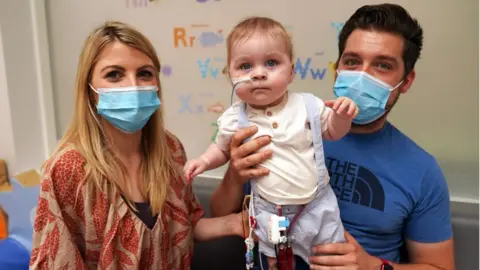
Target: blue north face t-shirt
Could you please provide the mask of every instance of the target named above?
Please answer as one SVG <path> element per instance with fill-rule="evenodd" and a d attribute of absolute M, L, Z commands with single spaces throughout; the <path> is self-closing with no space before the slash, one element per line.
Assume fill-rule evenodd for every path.
<path fill-rule="evenodd" d="M 381 130 L 371 134 L 348 134 L 339 141 L 331 142 L 324 141 L 325 160 L 330 176 L 330 183 L 338 199 L 342 221 L 346 229 L 362 246 L 371 255 L 396 262 L 400 261 L 400 249 L 404 243 L 404 238 L 427 243 L 443 241 L 452 237 L 452 229 L 450 219 L 450 205 L 448 188 L 441 170 L 434 157 L 427 153 L 414 142 L 388 122 Z"/>
<path fill-rule="evenodd" d="M 448 188 L 441 170 L 434 157 L 427 153 L 414 142 L 388 122 L 381 130 L 371 134 L 348 134 L 340 140 L 332 142 L 324 140 L 325 162 L 330 175 L 330 183 L 337 197 L 342 221 L 346 230 L 351 234 L 370 255 L 396 262 L 400 261 L 400 253 L 405 239 L 427 243 L 439 242 L 450 239 L 453 235 L 450 219 L 450 205 Z M 299 263 L 297 257 L 297 269 L 308 269 L 308 265 Z M 245 193 L 249 195 L 249 185 L 245 185 Z"/>

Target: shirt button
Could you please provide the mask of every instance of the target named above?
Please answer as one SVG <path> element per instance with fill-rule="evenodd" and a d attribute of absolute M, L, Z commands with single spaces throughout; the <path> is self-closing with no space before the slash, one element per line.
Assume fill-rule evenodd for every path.
<path fill-rule="evenodd" d="M 275 121 L 272 125 L 272 126 L 275 130 L 278 126 L 278 123 L 276 122 Z"/>
<path fill-rule="evenodd" d="M 268 115 L 266 116 L 270 116 L 268 117 L 272 116 L 272 112 L 270 111 L 269 110 L 266 114 Z"/>

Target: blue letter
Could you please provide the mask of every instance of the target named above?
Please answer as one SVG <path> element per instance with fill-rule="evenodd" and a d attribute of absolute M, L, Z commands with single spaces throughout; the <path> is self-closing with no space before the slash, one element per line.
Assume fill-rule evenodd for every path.
<path fill-rule="evenodd" d="M 310 72 L 313 80 L 316 80 L 318 77 L 321 81 L 322 80 L 326 72 L 326 68 L 322 69 L 322 71 L 319 71 L 321 70 L 317 68 L 315 69 L 310 69 Z"/>
<path fill-rule="evenodd" d="M 187 112 L 193 113 L 192 108 L 190 106 L 191 93 L 186 96 L 180 95 L 179 97 L 181 101 L 182 105 L 178 112 L 181 113 L 183 113 L 185 111 L 189 111 Z"/>
<path fill-rule="evenodd" d="M 197 64 L 201 73 L 202 78 L 206 78 L 206 77 L 208 70 L 210 62 L 210 58 L 208 58 L 203 62 L 201 59 L 197 60 Z"/>
<path fill-rule="evenodd" d="M 311 58 L 307 58 L 305 65 L 303 65 L 301 60 L 299 56 L 295 64 L 294 70 L 295 74 L 300 73 L 301 79 L 304 80 L 306 76 L 310 66 L 311 60 Z"/>
<path fill-rule="evenodd" d="M 219 68 L 210 68 L 210 73 L 213 78 L 216 78 L 218 74 L 219 70 Z"/>

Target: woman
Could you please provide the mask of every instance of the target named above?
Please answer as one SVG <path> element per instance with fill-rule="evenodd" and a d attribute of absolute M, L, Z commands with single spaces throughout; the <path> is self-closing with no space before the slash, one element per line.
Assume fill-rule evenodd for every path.
<path fill-rule="evenodd" d="M 226 235 L 242 234 L 241 215 L 233 215 L 212 219 L 202 219 L 203 211 L 193 193 L 191 185 L 182 177 L 182 169 L 186 159 L 184 149 L 176 137 L 166 131 L 164 127 L 159 76 L 160 64 L 152 45 L 144 36 L 127 25 L 117 22 L 109 22 L 92 32 L 86 41 L 79 62 L 76 83 L 76 97 L 74 117 L 70 127 L 52 157 L 45 163 L 34 229 L 33 247 L 30 265 L 32 269 L 189 269 L 192 255 L 193 238 L 203 240 Z"/>

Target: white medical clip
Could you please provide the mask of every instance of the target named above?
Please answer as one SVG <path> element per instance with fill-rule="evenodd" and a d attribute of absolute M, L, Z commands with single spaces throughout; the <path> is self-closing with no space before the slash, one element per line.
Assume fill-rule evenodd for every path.
<path fill-rule="evenodd" d="M 268 225 L 268 238 L 271 243 L 276 245 L 280 243 L 286 243 L 287 241 L 287 237 L 281 235 L 281 232 L 287 230 L 290 224 L 290 223 L 289 219 L 283 216 L 279 216 L 272 214 L 269 216 Z"/>

